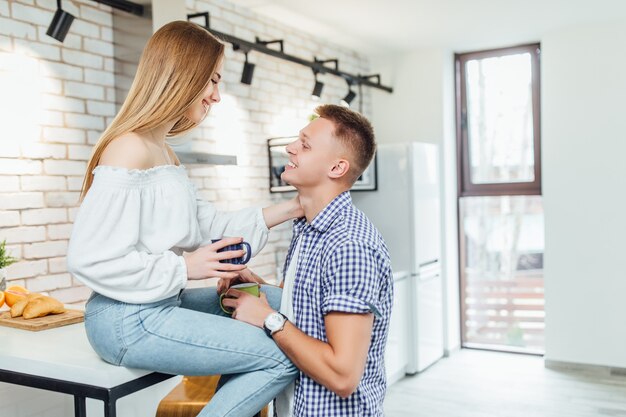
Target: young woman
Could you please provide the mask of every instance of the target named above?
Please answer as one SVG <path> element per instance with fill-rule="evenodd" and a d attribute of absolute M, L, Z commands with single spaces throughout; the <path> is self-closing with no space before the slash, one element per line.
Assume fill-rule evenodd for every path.
<path fill-rule="evenodd" d="M 218 261 L 244 255 L 241 251 L 217 252 L 220 248 L 246 240 L 256 254 L 267 241 L 269 227 L 303 214 L 297 199 L 266 208 L 254 208 L 221 214 L 211 205 L 198 198 L 184 168 L 166 142 L 166 137 L 186 132 L 201 122 L 214 104 L 220 101 L 219 89 L 225 46 L 204 29 L 193 23 L 179 21 L 167 24 L 153 35 L 144 49 L 133 84 L 119 113 L 97 143 L 89 163 L 82 190 L 82 202 L 74 224 L 67 255 L 68 271 L 94 291 L 86 305 L 85 324 L 88 338 L 95 351 L 106 361 L 113 364 L 174 374 L 197 375 L 229 374 L 228 380 L 199 415 L 204 416 L 252 416 L 296 377 L 297 369 L 261 329 L 233 320 L 221 313 L 216 288 L 185 289 L 188 280 L 216 277 L 233 279 L 246 266 L 223 263 Z M 280 291 L 272 287 L 263 287 L 271 304 L 280 305 Z M 211 245 L 211 240 L 226 237 L 220 241 Z"/>

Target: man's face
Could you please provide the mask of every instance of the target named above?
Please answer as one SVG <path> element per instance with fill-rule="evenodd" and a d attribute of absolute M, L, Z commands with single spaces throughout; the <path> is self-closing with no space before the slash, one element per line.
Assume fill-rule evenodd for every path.
<path fill-rule="evenodd" d="M 332 122 L 323 118 L 317 118 L 301 130 L 298 139 L 286 147 L 290 162 L 281 176 L 283 180 L 299 189 L 316 187 L 330 180 L 330 173 L 337 161 L 345 156 L 343 148 L 333 134 L 334 127 Z"/>

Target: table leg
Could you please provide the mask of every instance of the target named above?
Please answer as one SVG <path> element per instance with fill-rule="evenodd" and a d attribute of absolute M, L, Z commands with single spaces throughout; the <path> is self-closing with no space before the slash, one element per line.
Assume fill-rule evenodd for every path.
<path fill-rule="evenodd" d="M 104 401 L 104 416 L 107 417 L 116 417 L 116 401 L 114 400 Z"/>
<path fill-rule="evenodd" d="M 86 400 L 84 396 L 80 396 L 76 395 L 74 397 L 74 405 L 75 417 L 86 417 Z"/>

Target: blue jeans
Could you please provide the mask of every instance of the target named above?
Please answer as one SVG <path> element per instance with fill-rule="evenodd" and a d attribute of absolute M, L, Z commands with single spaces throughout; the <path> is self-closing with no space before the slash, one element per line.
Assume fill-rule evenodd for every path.
<path fill-rule="evenodd" d="M 177 296 L 149 304 L 128 304 L 94 293 L 87 302 L 85 314 L 85 325 L 89 341 L 96 352 L 107 362 L 118 365 L 180 375 L 230 375 L 199 416 L 212 416 L 249 417 L 255 414 L 296 378 L 298 372 L 292 363 L 262 329 L 234 320 L 223 313 L 219 305 L 219 297 L 215 288 L 185 289 Z M 270 286 L 262 286 L 272 307 L 277 310 L 280 305 L 281 289 Z"/>

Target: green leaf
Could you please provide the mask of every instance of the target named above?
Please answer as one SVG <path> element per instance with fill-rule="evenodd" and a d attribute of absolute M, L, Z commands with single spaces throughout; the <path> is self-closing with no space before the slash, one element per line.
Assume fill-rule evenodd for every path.
<path fill-rule="evenodd" d="M 0 245 L 0 269 L 2 269 L 18 261 L 17 259 L 12 257 L 7 253 L 6 248 L 6 240 L 4 240 Z"/>

